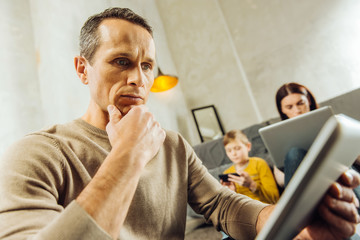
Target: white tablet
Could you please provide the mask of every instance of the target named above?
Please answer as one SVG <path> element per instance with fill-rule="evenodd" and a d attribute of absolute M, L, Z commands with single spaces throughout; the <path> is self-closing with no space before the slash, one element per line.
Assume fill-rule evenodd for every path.
<path fill-rule="evenodd" d="M 270 217 L 256 239 L 262 240 L 285 239 L 291 239 L 297 235 L 298 231 L 308 224 L 308 220 L 312 215 L 314 210 L 330 186 L 355 160 L 360 154 L 360 122 L 344 115 L 335 115 L 328 120 L 320 131 L 314 142 L 283 193 Z"/>
<path fill-rule="evenodd" d="M 308 150 L 322 127 L 329 118 L 334 115 L 330 106 L 326 106 L 309 112 L 293 118 L 282 121 L 259 129 L 259 133 L 270 155 L 273 162 L 278 168 L 282 168 L 284 165 L 285 156 L 293 146 L 306 150 Z"/>

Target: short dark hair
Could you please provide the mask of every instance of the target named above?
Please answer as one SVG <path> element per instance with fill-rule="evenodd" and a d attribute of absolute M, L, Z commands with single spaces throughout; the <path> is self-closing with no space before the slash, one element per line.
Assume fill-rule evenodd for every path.
<path fill-rule="evenodd" d="M 311 92 L 308 88 L 302 85 L 297 83 L 291 82 L 292 83 L 287 83 L 281 86 L 278 90 L 276 94 L 276 101 L 277 109 L 280 115 L 282 121 L 283 120 L 288 119 L 288 116 L 282 112 L 281 105 L 281 100 L 287 96 L 293 93 L 298 93 L 303 95 L 306 96 L 309 102 L 310 106 L 310 111 L 311 111 L 318 108 L 318 105 L 315 98 Z"/>
<path fill-rule="evenodd" d="M 138 15 L 131 10 L 127 8 L 120 8 L 114 7 L 116 8 L 109 8 L 100 13 L 94 15 L 88 18 L 81 29 L 79 42 L 80 48 L 80 55 L 84 57 L 91 63 L 94 55 L 99 45 L 100 41 L 100 36 L 97 31 L 99 26 L 103 20 L 108 19 L 120 19 L 125 20 L 140 26 L 147 30 L 152 36 L 153 34 L 152 28 L 144 18 Z"/>

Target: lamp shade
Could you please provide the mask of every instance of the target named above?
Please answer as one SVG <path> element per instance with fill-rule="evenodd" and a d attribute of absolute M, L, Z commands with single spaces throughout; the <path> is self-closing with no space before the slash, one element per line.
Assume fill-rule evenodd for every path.
<path fill-rule="evenodd" d="M 158 70 L 158 75 L 154 80 L 154 82 L 150 90 L 150 91 L 155 92 L 160 92 L 168 90 L 174 87 L 178 82 L 178 78 L 174 76 L 166 75 L 164 75 L 161 71 L 159 67 Z"/>

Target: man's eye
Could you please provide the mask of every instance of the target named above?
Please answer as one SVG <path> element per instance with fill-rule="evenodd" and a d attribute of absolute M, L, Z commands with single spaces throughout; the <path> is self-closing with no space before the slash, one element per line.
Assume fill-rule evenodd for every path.
<path fill-rule="evenodd" d="M 151 70 L 152 68 L 151 64 L 145 64 L 147 63 L 143 64 L 142 65 L 142 69 L 145 70 Z"/>
<path fill-rule="evenodd" d="M 125 66 L 129 65 L 129 60 L 125 59 L 117 59 L 116 58 L 115 63 L 119 65 Z"/>

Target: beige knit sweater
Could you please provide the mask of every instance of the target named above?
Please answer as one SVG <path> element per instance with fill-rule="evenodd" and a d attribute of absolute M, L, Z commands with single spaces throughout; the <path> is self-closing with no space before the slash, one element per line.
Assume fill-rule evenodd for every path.
<path fill-rule="evenodd" d="M 111 239 L 96 223 L 74 200 L 91 179 L 111 149 L 107 133 L 88 124 L 80 118 L 67 124 L 59 125 L 28 135 L 11 146 L 2 157 L 0 163 L 0 239 L 39 239 L 50 240 L 55 239 L 78 240 L 82 239 L 86 240 Z M 187 202 L 198 212 L 204 215 L 207 220 L 212 222 L 217 229 L 222 229 L 237 239 L 252 239 L 256 236 L 255 225 L 258 213 L 265 205 L 224 188 L 210 175 L 197 157 L 188 143 L 180 135 L 167 130 L 167 137 L 159 152 L 147 165 L 142 175 L 124 225 L 118 239 L 184 239 Z"/>

